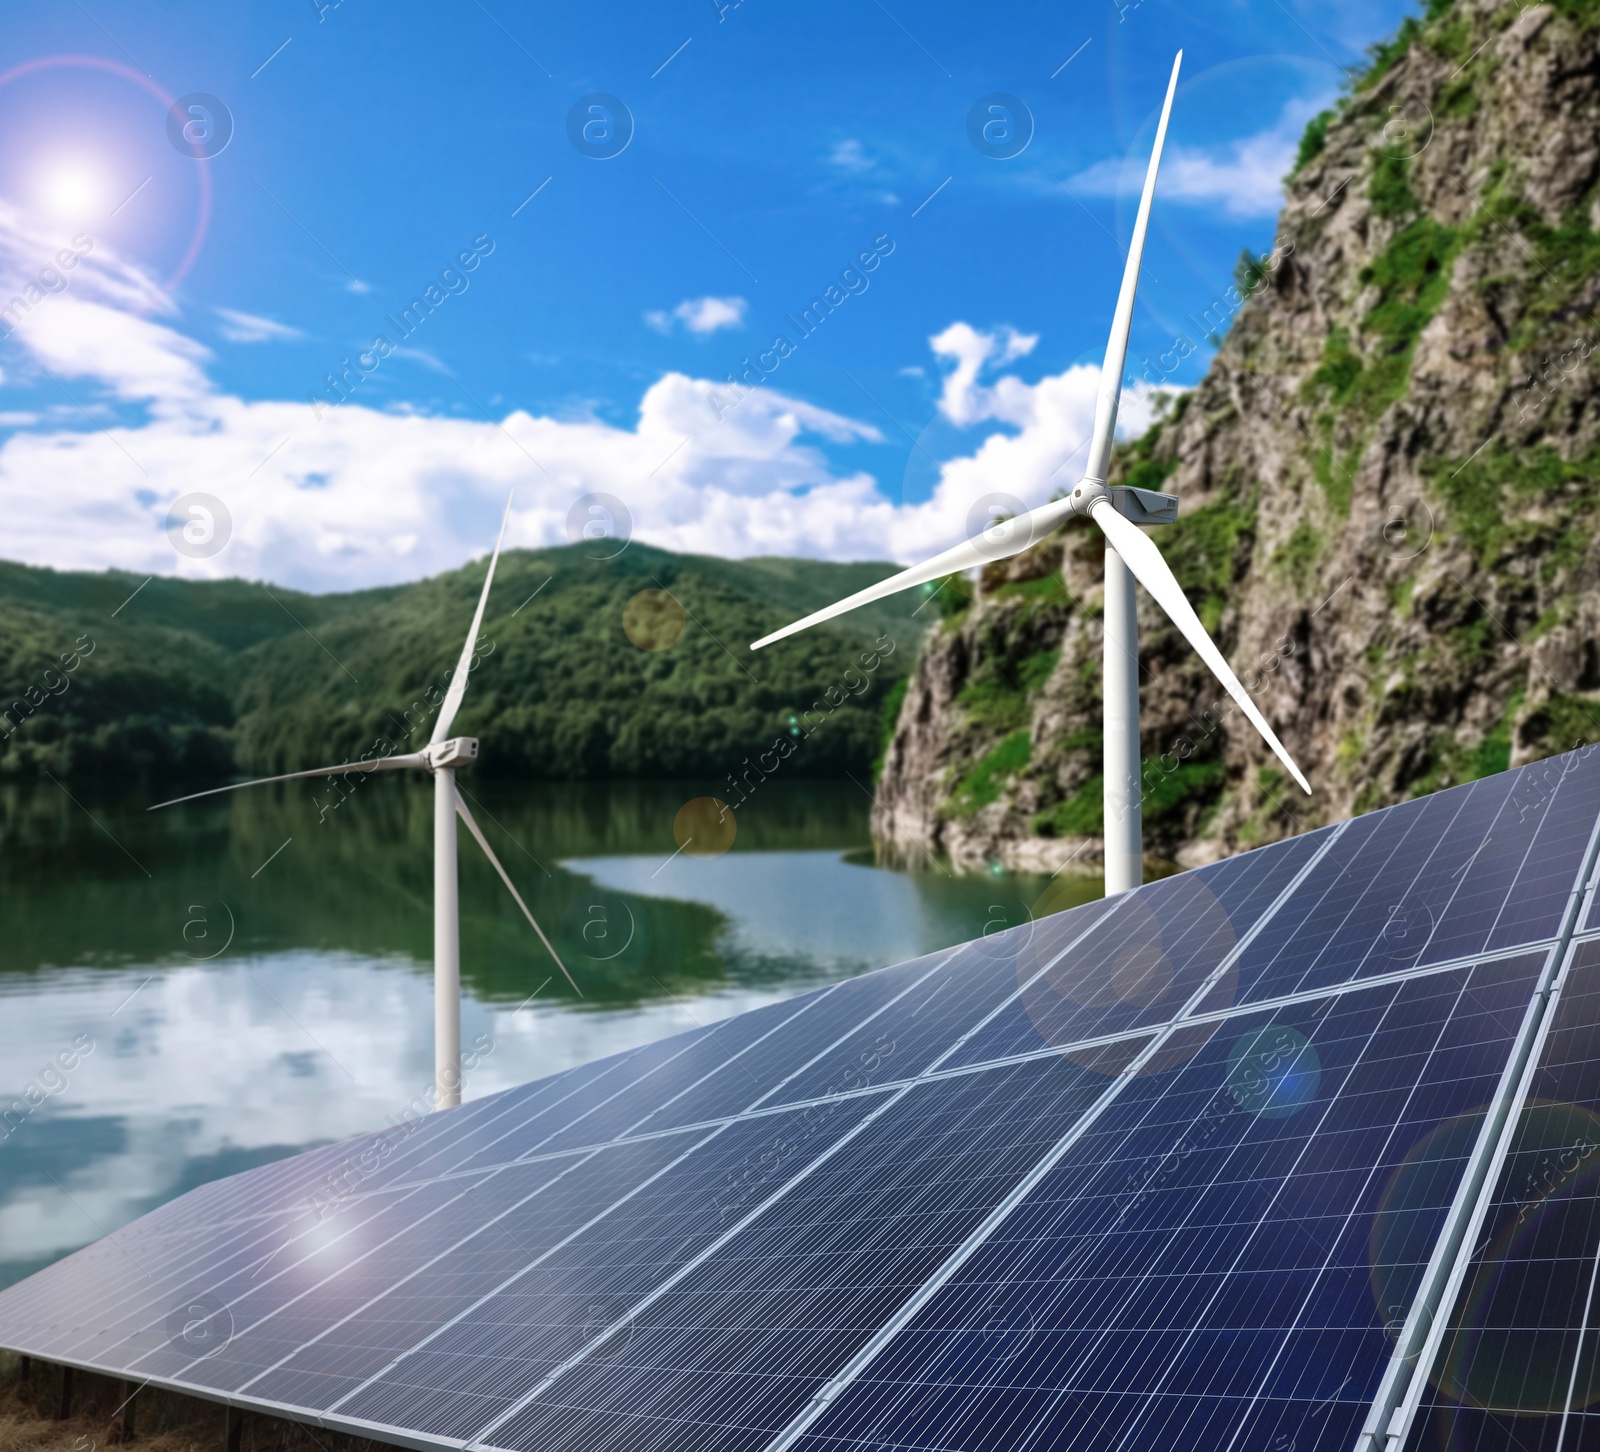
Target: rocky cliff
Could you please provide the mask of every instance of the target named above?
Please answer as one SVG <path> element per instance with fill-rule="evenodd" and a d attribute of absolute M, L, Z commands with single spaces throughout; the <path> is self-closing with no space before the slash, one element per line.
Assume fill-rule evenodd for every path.
<path fill-rule="evenodd" d="M 1179 494 L 1180 521 L 1154 533 L 1203 620 L 1316 788 L 1303 798 L 1158 609 L 1141 598 L 1142 744 L 1147 852 L 1189 865 L 1600 738 L 1600 399 L 1594 363 L 1600 280 L 1600 0 L 1520 6 L 1481 0 L 1433 0 L 1305 134 L 1271 253 L 1246 259 L 1213 315 L 1232 320 L 1208 373 L 1145 438 L 1120 449 L 1112 478 Z M 936 598 L 945 612 L 909 684 L 883 764 L 875 830 L 888 855 L 914 859 L 925 845 L 965 867 L 1099 868 L 1101 552 L 1097 530 L 1070 527 L 971 584 L 949 581 Z M 1175 339 L 1173 352 L 1133 365 L 1153 381 L 1194 340 Z"/>

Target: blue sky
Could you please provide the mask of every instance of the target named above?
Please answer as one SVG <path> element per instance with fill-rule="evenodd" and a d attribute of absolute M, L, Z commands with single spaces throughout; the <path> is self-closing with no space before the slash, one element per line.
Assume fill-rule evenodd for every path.
<path fill-rule="evenodd" d="M 1134 331 L 1133 358 L 1158 354 L 1224 295 L 1240 248 L 1270 246 L 1279 180 L 1307 117 L 1337 93 L 1342 71 L 1405 13 L 1388 0 L 976 6 L 909 0 L 675 0 L 666 4 L 281 0 L 202 7 L 135 0 L 49 0 L 9 16 L 0 54 L 0 295 L 26 301 L 0 351 L 0 486 L 12 525 L 3 553 L 39 563 L 201 575 L 245 574 L 323 590 L 419 577 L 483 551 L 507 488 L 517 489 L 513 544 L 564 543 L 572 504 L 591 491 L 623 499 L 640 539 L 720 553 L 910 558 L 961 538 L 972 501 L 999 490 L 1035 504 L 1071 481 L 1156 112 L 1175 50 L 1186 53 Z M 1021 100 L 1032 135 L 1019 155 L 987 156 L 968 139 L 973 106 L 997 94 Z M 225 503 L 225 548 L 180 554 L 169 541 L 172 504 L 198 491 Z M 168 103 L 201 94 L 223 104 L 190 116 L 201 151 L 232 130 L 221 153 L 201 160 L 170 140 Z M 596 94 L 619 99 L 628 117 L 596 118 L 598 145 L 632 125 L 619 155 L 589 156 L 572 140 Z M 809 337 L 790 319 L 832 283 L 845 299 Z M 723 381 L 766 350 L 773 369 L 749 395 Z M 403 338 L 399 311 L 433 284 L 440 303 Z M 1203 352 L 1171 379 L 1194 382 Z"/>

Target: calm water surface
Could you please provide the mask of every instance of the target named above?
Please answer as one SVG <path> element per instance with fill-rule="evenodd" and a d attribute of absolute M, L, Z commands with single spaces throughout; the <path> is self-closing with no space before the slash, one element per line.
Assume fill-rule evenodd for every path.
<path fill-rule="evenodd" d="M 341 803 L 321 784 L 292 783 L 147 815 L 149 800 L 46 785 L 0 789 L 0 1115 L 0 1238 L 0 1285 L 8 1284 L 198 1183 L 420 1112 L 432 1079 L 431 786 L 397 776 L 364 779 Z M 695 788 L 669 784 L 527 785 L 461 779 L 487 835 L 574 973 L 583 996 L 569 988 L 468 836 L 461 836 L 463 1041 L 481 1056 L 463 1089 L 469 1099 L 1018 922 L 1036 905 L 1046 880 L 1012 875 L 954 879 L 935 867 L 904 874 L 873 865 L 866 795 L 852 783 L 768 783 L 740 809 L 733 849 L 710 861 L 673 853 L 672 818 Z M 1056 883 L 1050 911 L 1075 900 Z"/>

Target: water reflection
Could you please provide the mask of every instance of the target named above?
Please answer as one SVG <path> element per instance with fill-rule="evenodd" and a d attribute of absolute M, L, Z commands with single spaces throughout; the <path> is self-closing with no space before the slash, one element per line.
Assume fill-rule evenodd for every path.
<path fill-rule="evenodd" d="M 6 1284 L 197 1183 L 400 1118 L 431 1083 L 431 793 L 428 782 L 386 777 L 363 781 L 334 807 L 328 793 L 293 783 L 149 815 L 148 799 L 70 798 L 52 786 L 0 790 L 0 868 L 6 913 L 0 956 L 0 1284 Z M 511 786 L 466 776 L 476 815 L 536 914 L 565 948 L 584 997 L 575 997 L 469 839 L 461 844 L 463 1042 L 479 1049 L 464 1095 L 475 1097 L 1016 922 L 1045 886 L 1040 879 L 897 874 L 871 866 L 867 797 L 854 785 L 770 783 L 740 814 L 734 849 L 709 861 L 677 853 L 672 821 L 694 786 L 651 784 Z M 595 900 L 624 905 L 643 929 L 624 953 L 587 931 Z"/>

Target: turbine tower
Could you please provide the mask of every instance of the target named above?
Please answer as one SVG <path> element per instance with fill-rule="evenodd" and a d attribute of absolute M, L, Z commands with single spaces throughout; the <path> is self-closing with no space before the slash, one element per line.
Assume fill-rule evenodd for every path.
<path fill-rule="evenodd" d="M 752 643 L 753 651 L 891 594 L 1019 553 L 1046 536 L 1072 514 L 1089 517 L 1105 535 L 1103 654 L 1105 887 L 1108 896 L 1137 886 L 1143 881 L 1137 626 L 1135 579 L 1154 598 L 1306 793 L 1311 787 L 1214 644 L 1151 539 L 1137 526 L 1175 521 L 1178 498 L 1107 482 L 1142 252 L 1182 56 L 1181 50 L 1174 61 L 1137 214 L 1102 369 L 1085 474 L 1069 495 L 990 527 L 978 536 Z"/>
<path fill-rule="evenodd" d="M 457 767 L 477 757 L 479 744 L 476 738 L 450 737 L 449 731 L 462 702 L 511 507 L 509 496 L 498 536 L 465 643 L 446 692 L 427 747 L 418 752 L 262 778 L 184 796 L 147 809 L 153 810 L 241 788 L 286 780 L 415 767 L 431 772 L 434 786 L 434 890 L 435 1108 L 457 1107 L 460 1102 L 460 971 L 458 869 L 456 819 L 459 815 L 570 984 L 582 994 L 476 823 L 454 779 Z"/>

